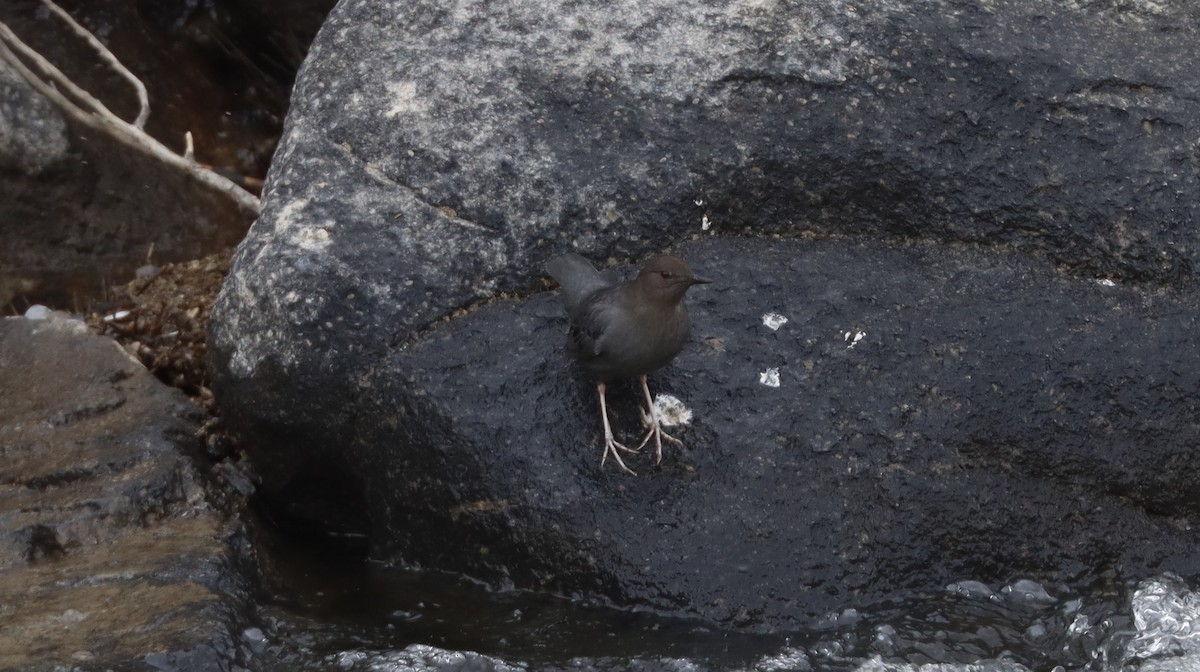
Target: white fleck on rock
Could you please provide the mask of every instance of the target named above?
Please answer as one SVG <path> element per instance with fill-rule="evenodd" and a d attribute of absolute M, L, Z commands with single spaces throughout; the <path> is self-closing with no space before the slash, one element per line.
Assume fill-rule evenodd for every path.
<path fill-rule="evenodd" d="M 686 425 L 690 424 L 693 415 L 691 410 L 678 398 L 667 394 L 660 394 L 655 397 L 652 411 L 661 425 L 666 426 Z"/>
<path fill-rule="evenodd" d="M 763 325 L 774 331 L 778 329 L 789 321 L 786 316 L 772 312 L 762 315 L 762 321 Z"/>
<path fill-rule="evenodd" d="M 86 619 L 89 615 L 74 609 L 68 609 L 62 613 L 62 614 L 50 617 L 52 620 L 64 623 L 77 623 Z"/>
<path fill-rule="evenodd" d="M 769 368 L 765 371 L 760 373 L 759 382 L 763 385 L 770 387 L 780 387 L 780 376 L 778 368 Z"/>
<path fill-rule="evenodd" d="M 1117 283 L 1113 280 L 1108 278 L 1102 278 L 1095 281 L 1099 285 L 1106 287 L 1115 287 Z"/>
<path fill-rule="evenodd" d="M 701 225 L 702 231 L 709 231 L 712 225 L 712 223 L 705 213 L 702 217 Z"/>
<path fill-rule="evenodd" d="M 385 86 L 389 99 L 389 108 L 384 114 L 385 118 L 391 119 L 401 116 L 411 116 L 423 113 L 427 110 L 427 103 L 418 94 L 417 85 L 415 81 L 385 82 Z"/>
<path fill-rule="evenodd" d="M 847 331 L 844 335 L 844 339 L 848 344 L 846 349 L 852 349 L 865 337 L 866 332 L 862 330 L 855 331 Z"/>
<path fill-rule="evenodd" d="M 122 321 L 127 319 L 131 313 L 129 310 L 121 310 L 112 314 L 104 316 L 103 320 L 107 322 Z"/>
<path fill-rule="evenodd" d="M 255 653 L 262 653 L 266 648 L 268 641 L 265 635 L 261 629 L 255 627 L 251 627 L 244 630 L 242 634 L 243 639 Z"/>
<path fill-rule="evenodd" d="M 320 252 L 328 248 L 331 243 L 331 237 L 329 232 L 326 228 L 320 227 L 302 228 L 294 234 L 293 243 L 299 247 L 309 252 Z"/>

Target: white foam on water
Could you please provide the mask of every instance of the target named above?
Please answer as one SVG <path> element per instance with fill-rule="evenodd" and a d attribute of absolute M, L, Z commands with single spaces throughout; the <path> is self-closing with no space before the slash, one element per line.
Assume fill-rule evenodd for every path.
<path fill-rule="evenodd" d="M 1200 653 L 1200 596 L 1189 588 L 1178 576 L 1167 574 L 1140 583 L 1131 600 L 1131 609 L 1137 633 L 1126 647 L 1125 660 L 1143 659 L 1166 655 L 1172 657 Z"/>

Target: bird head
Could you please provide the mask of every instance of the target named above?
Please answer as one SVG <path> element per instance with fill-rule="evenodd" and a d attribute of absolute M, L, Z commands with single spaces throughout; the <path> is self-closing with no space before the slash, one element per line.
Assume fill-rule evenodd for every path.
<path fill-rule="evenodd" d="M 675 303 L 681 300 L 689 287 L 696 284 L 705 284 L 712 281 L 697 276 L 683 259 L 674 255 L 660 255 L 649 260 L 642 266 L 636 281 L 651 300 Z"/>

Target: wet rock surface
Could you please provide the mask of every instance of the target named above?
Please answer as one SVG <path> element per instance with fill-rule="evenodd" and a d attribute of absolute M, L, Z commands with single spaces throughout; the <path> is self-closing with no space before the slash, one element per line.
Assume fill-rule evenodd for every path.
<path fill-rule="evenodd" d="M 201 449 L 197 431 L 203 414 L 180 393 L 161 384 L 110 339 L 93 335 L 83 323 L 57 314 L 45 320 L 0 319 L 0 539 L 0 668 L 30 670 L 69 666 L 79 669 L 160 669 L 229 670 L 238 660 L 237 624 L 246 620 L 252 586 L 246 544 L 237 519 L 216 502 L 222 489 L 205 482 L 192 457 Z"/>
<path fill-rule="evenodd" d="M 687 444 L 654 468 L 648 456 L 632 458 L 637 478 L 598 468 L 601 436 L 593 384 L 560 352 L 566 321 L 553 293 L 498 301 L 432 328 L 418 343 L 377 360 L 352 405 L 347 440 L 322 444 L 256 442 L 254 454 L 267 487 L 286 493 L 290 476 L 353 511 L 323 512 L 326 522 L 353 519 L 371 534 L 377 556 L 459 571 L 502 585 L 532 587 L 758 630 L 799 628 L 845 605 L 878 608 L 884 601 L 936 590 L 966 575 L 995 583 L 1017 574 L 1078 587 L 1109 571 L 1129 580 L 1166 566 L 1188 575 L 1197 572 L 1195 419 L 1200 351 L 1190 343 L 1198 299 L 1193 293 L 1157 292 L 1065 276 L 1052 266 L 1013 255 L 826 241 L 737 241 L 716 238 L 680 247 L 693 266 L 716 282 L 689 297 L 696 341 L 653 381 L 653 389 L 681 397 L 694 414 L 691 425 L 676 432 Z M 633 386 L 611 400 L 618 435 L 641 436 Z M 358 334 L 345 334 L 329 351 L 350 351 Z M 777 331 L 762 324 L 768 312 L 789 318 Z M 278 387 L 316 384 L 276 373 Z M 769 369 L 778 370 L 778 387 L 762 384 Z"/>
<path fill-rule="evenodd" d="M 1111 570 L 1136 578 L 1160 566 L 1195 574 L 1195 374 L 1193 267 L 1196 251 L 1195 72 L 1181 65 L 1196 50 L 1194 8 L 1081 6 L 860 3 L 571 5 L 553 13 L 525 3 L 443 5 L 346 1 L 333 12 L 303 69 L 260 217 L 240 249 L 212 321 L 213 383 L 226 418 L 252 448 L 265 485 L 281 508 L 332 531 L 369 534 L 377 557 L 460 571 L 486 580 L 693 616 L 744 629 L 788 628 L 846 604 L 873 604 L 963 578 L 1001 582 L 1016 574 L 1083 584 Z M 715 286 L 692 297 L 697 342 L 655 381 L 695 411 L 684 450 L 634 480 L 597 470 L 599 432 L 593 389 L 560 356 L 562 312 L 541 281 L 544 260 L 569 247 L 614 264 L 714 233 L 679 249 Z M 621 435 L 638 434 L 635 394 L 614 402 Z M 766 311 L 790 317 L 777 332 L 760 323 Z M 1052 42 L 1026 31 L 1030 23 L 1055 26 Z"/>

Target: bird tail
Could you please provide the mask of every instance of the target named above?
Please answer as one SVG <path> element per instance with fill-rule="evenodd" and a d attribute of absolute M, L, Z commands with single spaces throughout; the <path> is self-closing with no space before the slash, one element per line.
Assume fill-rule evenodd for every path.
<path fill-rule="evenodd" d="M 545 269 L 562 287 L 564 303 L 569 306 L 575 305 L 582 299 L 593 292 L 610 284 L 587 260 L 575 253 L 569 253 L 551 259 L 546 265 Z"/>

